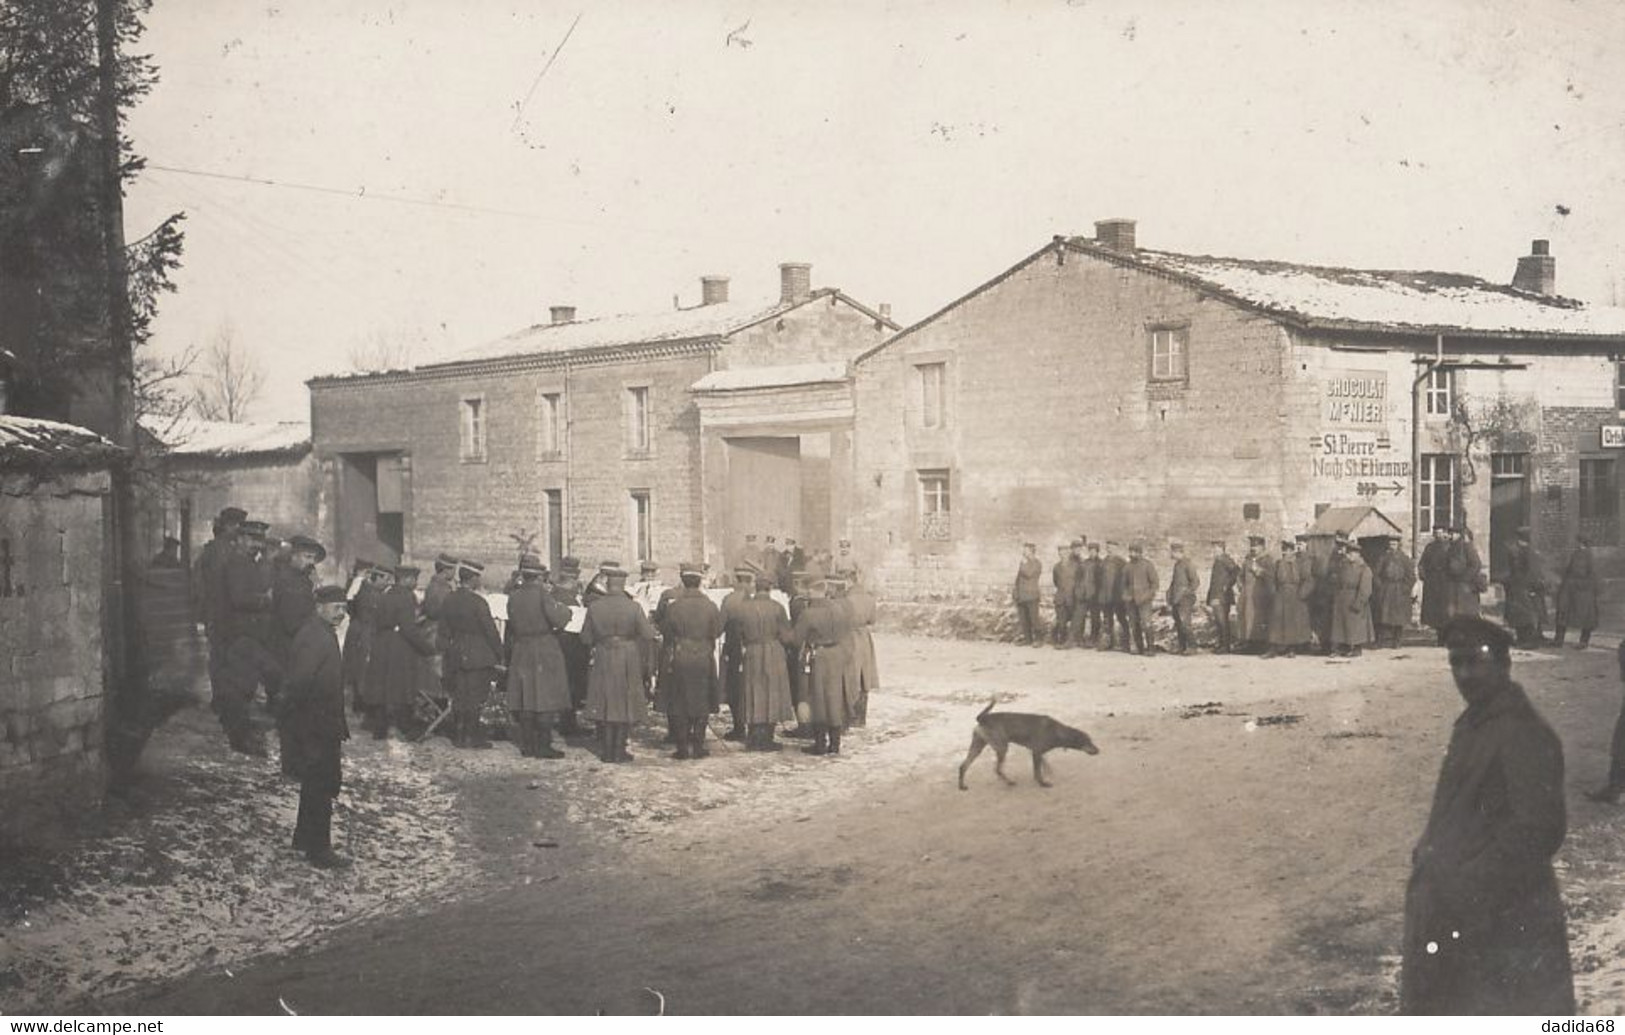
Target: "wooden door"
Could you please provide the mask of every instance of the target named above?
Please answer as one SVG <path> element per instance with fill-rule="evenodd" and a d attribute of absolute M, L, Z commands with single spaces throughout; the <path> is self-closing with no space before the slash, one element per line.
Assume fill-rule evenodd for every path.
<path fill-rule="evenodd" d="M 763 547 L 767 536 L 774 536 L 780 549 L 786 536 L 801 538 L 801 476 L 799 439 L 794 437 L 727 439 L 728 510 L 725 539 L 726 562 L 730 567 L 742 557 L 747 533 L 758 535 L 757 548 Z"/>

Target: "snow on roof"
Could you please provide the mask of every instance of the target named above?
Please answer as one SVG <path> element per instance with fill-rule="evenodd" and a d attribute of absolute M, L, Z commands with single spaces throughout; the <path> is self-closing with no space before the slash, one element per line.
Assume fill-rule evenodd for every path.
<path fill-rule="evenodd" d="M 419 364 L 418 369 L 503 358 L 557 354 L 630 345 L 718 338 L 762 321 L 795 307 L 779 301 L 771 305 L 742 302 L 723 302 L 693 308 L 655 313 L 622 315 L 560 323 L 537 324 L 485 344 L 447 356 L 432 363 Z"/>
<path fill-rule="evenodd" d="M 76 467 L 99 466 L 115 457 L 119 451 L 115 445 L 94 432 L 78 426 L 47 420 L 10 415 L 0 415 L 0 468 L 35 467 Z"/>
<path fill-rule="evenodd" d="M 1356 538 L 1384 535 L 1399 535 L 1401 530 L 1398 525 L 1378 508 L 1368 505 L 1330 507 L 1318 517 L 1307 533 L 1311 537 L 1332 536 L 1341 533 Z"/>
<path fill-rule="evenodd" d="M 1104 249 L 1091 239 L 1074 239 L 1073 243 L 1090 252 L 1200 281 L 1221 293 L 1276 314 L 1310 323 L 1350 328 L 1436 330 L 1468 332 L 1625 337 L 1625 309 L 1590 305 L 1575 300 L 1534 294 L 1462 274 L 1425 271 L 1369 270 L 1310 266 L 1283 262 L 1189 255 L 1140 249 L 1128 254 Z"/>
<path fill-rule="evenodd" d="M 838 382 L 845 381 L 848 375 L 846 362 L 842 361 L 720 370 L 707 374 L 690 387 L 695 392 L 756 389 Z"/>
<path fill-rule="evenodd" d="M 202 420 L 188 417 L 171 423 L 155 419 L 143 419 L 143 427 L 167 447 L 170 455 L 200 457 L 234 457 L 268 454 L 300 453 L 309 449 L 311 442 L 310 427 L 307 422 L 238 423 Z"/>

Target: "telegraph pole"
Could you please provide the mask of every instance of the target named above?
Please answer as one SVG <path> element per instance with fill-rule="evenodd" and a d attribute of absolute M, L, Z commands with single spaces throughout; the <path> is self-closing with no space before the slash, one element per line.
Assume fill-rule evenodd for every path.
<path fill-rule="evenodd" d="M 98 116 L 100 208 L 105 248 L 108 354 L 112 375 L 110 407 L 114 443 L 126 452 L 113 473 L 114 574 L 109 629 L 115 633 L 108 644 L 111 661 L 112 682 L 107 721 L 109 756 L 116 780 L 135 758 L 125 734 L 133 727 L 146 689 L 145 654 L 140 626 L 142 570 L 134 479 L 137 448 L 134 361 L 129 308 L 127 263 L 123 224 L 119 113 L 117 86 L 119 0 L 95 0 L 99 82 Z"/>

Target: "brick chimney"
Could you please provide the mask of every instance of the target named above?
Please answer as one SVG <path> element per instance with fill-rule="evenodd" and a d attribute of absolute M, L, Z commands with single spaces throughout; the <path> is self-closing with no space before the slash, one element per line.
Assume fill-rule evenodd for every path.
<path fill-rule="evenodd" d="M 878 312 L 881 318 L 889 321 L 892 317 L 892 307 L 890 302 L 882 302 L 878 304 Z"/>
<path fill-rule="evenodd" d="M 551 324 L 558 325 L 572 323 L 576 321 L 576 306 L 551 306 L 550 310 Z"/>
<path fill-rule="evenodd" d="M 787 304 L 804 302 L 811 296 L 811 264 L 795 262 L 780 263 L 781 283 L 781 302 Z"/>
<path fill-rule="evenodd" d="M 1543 295 L 1555 295 L 1555 258 L 1549 254 L 1549 240 L 1537 239 L 1531 243 L 1531 254 L 1519 259 L 1512 282 L 1514 288 Z"/>
<path fill-rule="evenodd" d="M 702 294 L 702 306 L 729 302 L 729 277 L 716 275 L 701 276 Z"/>
<path fill-rule="evenodd" d="M 1131 252 L 1136 250 L 1135 232 L 1136 228 L 1136 221 L 1132 219 L 1116 218 L 1095 222 L 1095 239 L 1099 245 L 1113 250 Z"/>

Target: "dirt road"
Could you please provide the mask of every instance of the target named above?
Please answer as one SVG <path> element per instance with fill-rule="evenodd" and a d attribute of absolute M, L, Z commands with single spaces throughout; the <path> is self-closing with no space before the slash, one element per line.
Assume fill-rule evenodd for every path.
<path fill-rule="evenodd" d="M 600 767 L 581 750 L 552 765 L 515 760 L 511 748 L 457 759 L 466 852 L 481 861 L 480 873 L 461 877 L 456 901 L 420 915 L 349 926 L 304 952 L 189 976 L 97 1005 L 108 1010 L 167 1013 L 278 1013 L 279 998 L 304 1014 L 652 1011 L 657 989 L 671 1013 L 1336 1013 L 1390 1011 L 1404 878 L 1458 700 L 1436 649 L 1375 653 L 1359 660 L 1125 657 L 891 637 L 879 644 L 887 690 L 839 760 L 725 753 L 701 765 L 659 760 L 649 743 L 634 767 Z M 1519 655 L 1516 673 L 1562 736 L 1568 756 L 1571 836 L 1562 860 L 1583 1009 L 1611 1013 L 1625 1004 L 1625 929 L 1617 922 L 1625 813 L 1587 803 L 1578 792 L 1601 775 L 1619 692 L 1612 650 Z M 1103 749 L 1099 756 L 1053 755 L 1054 789 L 1034 787 L 1023 751 L 1012 755 L 1013 788 L 1000 785 L 985 754 L 963 793 L 953 783 L 973 715 L 993 693 L 1085 726 Z"/>

